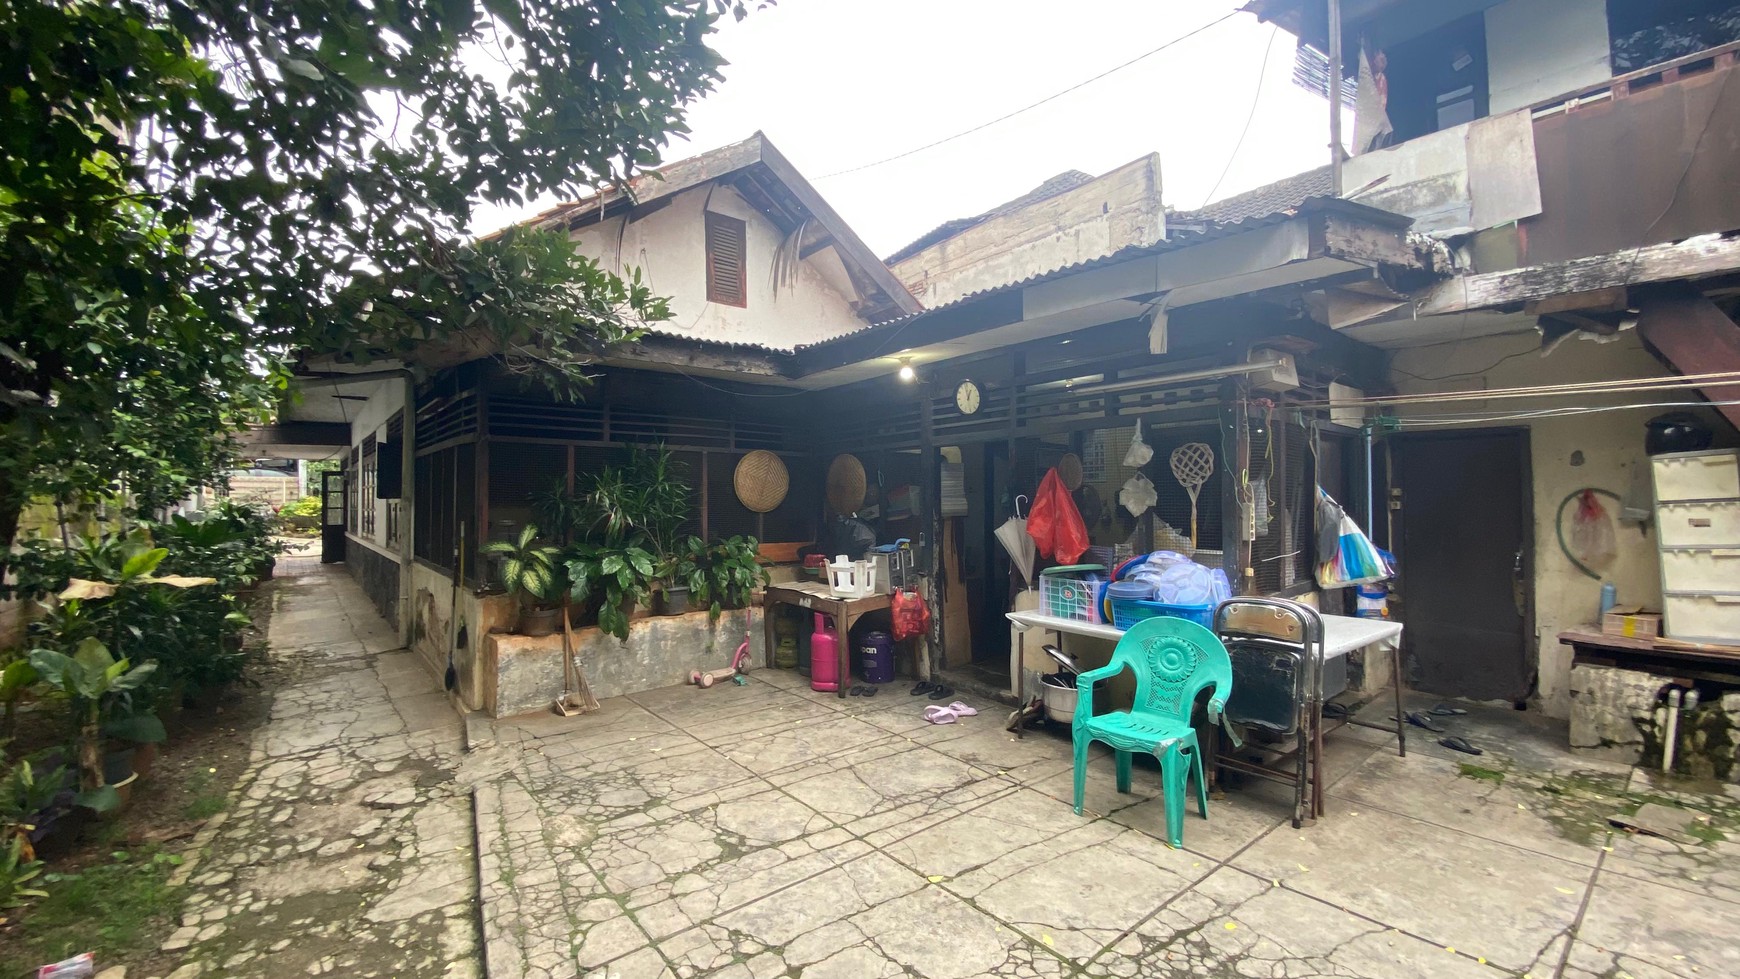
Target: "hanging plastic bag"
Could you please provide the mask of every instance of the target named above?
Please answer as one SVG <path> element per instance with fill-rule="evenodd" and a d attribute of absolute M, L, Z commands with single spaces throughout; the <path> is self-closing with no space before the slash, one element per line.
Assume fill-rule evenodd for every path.
<path fill-rule="evenodd" d="M 894 640 L 898 641 L 928 633 L 931 619 L 931 613 L 923 598 L 915 591 L 908 591 L 903 589 L 896 592 L 891 601 L 892 632 Z"/>
<path fill-rule="evenodd" d="M 1140 468 L 1148 463 L 1153 457 L 1153 450 L 1145 441 L 1142 436 L 1140 419 L 1135 424 L 1134 434 L 1123 460 L 1123 465 L 1127 468 Z"/>
<path fill-rule="evenodd" d="M 1041 556 L 1051 557 L 1061 564 L 1074 564 L 1089 547 L 1088 533 L 1069 491 L 1055 469 L 1047 472 L 1036 493 L 1028 522 L 1028 533 L 1033 539 Z"/>
<path fill-rule="evenodd" d="M 1394 576 L 1393 567 L 1359 527 L 1320 487 L 1318 506 L 1319 563 L 1315 573 L 1319 586 L 1326 589 L 1340 588 L 1386 580 Z M 1341 514 L 1331 536 L 1324 522 L 1335 518 L 1334 514 Z"/>
<path fill-rule="evenodd" d="M 1120 490 L 1118 498 L 1120 504 L 1134 517 L 1139 517 L 1157 503 L 1157 490 L 1153 483 L 1142 473 L 1138 472 L 1127 480 Z"/>
<path fill-rule="evenodd" d="M 1616 536 L 1611 518 L 1593 490 L 1586 489 L 1582 492 L 1573 516 L 1571 532 L 1571 548 L 1582 562 L 1592 567 L 1604 567 L 1612 564 L 1617 555 Z"/>

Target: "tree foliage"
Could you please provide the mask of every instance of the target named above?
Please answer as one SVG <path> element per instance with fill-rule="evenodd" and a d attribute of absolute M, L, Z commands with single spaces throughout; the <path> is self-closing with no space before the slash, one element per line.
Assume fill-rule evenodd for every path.
<path fill-rule="evenodd" d="M 597 349 L 668 313 L 635 277 L 625 281 L 574 255 L 561 232 L 513 234 L 462 244 L 473 206 L 619 185 L 683 127 L 683 107 L 715 85 L 723 61 L 704 43 L 720 15 L 745 11 L 731 0 L 10 0 L 0 6 L 0 94 L 8 108 L 0 145 L 0 541 L 10 540 L 21 503 L 44 492 L 67 495 L 126 484 L 151 504 L 214 476 L 226 458 L 223 436 L 250 420 L 269 392 L 285 384 L 276 359 L 303 348 L 365 360 L 436 342 L 500 354 L 529 377 L 571 394 Z"/>

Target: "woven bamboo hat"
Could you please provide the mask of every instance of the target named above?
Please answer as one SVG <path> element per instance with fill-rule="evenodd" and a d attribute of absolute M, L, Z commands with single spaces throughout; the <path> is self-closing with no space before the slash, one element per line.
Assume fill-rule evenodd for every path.
<path fill-rule="evenodd" d="M 786 465 L 778 455 L 768 450 L 754 450 L 742 456 L 735 469 L 733 479 L 735 493 L 742 504 L 752 512 L 765 513 L 773 511 L 784 501 L 789 489 L 789 475 Z"/>
<path fill-rule="evenodd" d="M 840 454 L 833 459 L 827 471 L 826 484 L 826 498 L 830 508 L 837 514 L 852 514 L 862 507 L 867 489 L 866 471 L 860 461 L 852 454 Z"/>
<path fill-rule="evenodd" d="M 1084 477 L 1082 462 L 1075 453 L 1067 453 L 1060 460 L 1057 466 L 1058 474 L 1066 489 L 1073 492 L 1081 487 Z"/>

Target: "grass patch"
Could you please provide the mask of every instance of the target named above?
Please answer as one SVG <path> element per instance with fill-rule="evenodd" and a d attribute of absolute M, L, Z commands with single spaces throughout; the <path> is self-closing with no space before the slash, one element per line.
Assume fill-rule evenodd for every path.
<path fill-rule="evenodd" d="M 196 822 L 206 820 L 227 809 L 228 801 L 227 794 L 221 791 L 214 791 L 212 787 L 213 778 L 211 772 L 205 768 L 196 768 L 187 778 L 184 784 L 189 797 L 182 810 L 185 819 Z"/>
<path fill-rule="evenodd" d="M 116 851 L 109 862 L 92 866 L 76 874 L 46 874 L 39 880 L 49 896 L 16 913 L 14 921 L 0 938 L 0 976 L 30 976 L 37 967 L 87 951 L 94 952 L 99 963 L 111 963 L 124 954 L 155 951 L 158 931 L 180 906 L 180 897 L 166 881 L 181 858 L 148 849 L 131 852 Z"/>
<path fill-rule="evenodd" d="M 1506 772 L 1468 763 L 1459 763 L 1459 773 L 1462 777 L 1492 782 L 1496 784 L 1503 782 L 1506 776 Z"/>

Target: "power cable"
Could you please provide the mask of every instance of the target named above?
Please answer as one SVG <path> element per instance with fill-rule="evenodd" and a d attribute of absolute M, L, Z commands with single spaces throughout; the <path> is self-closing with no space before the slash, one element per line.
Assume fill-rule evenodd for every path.
<path fill-rule="evenodd" d="M 1242 10 L 1235 8 L 1217 19 L 1091 77 L 1029 104 L 970 128 L 917 147 L 875 161 L 825 174 L 813 179 L 823 180 L 866 170 L 899 160 L 953 141 L 982 130 L 1039 107 L 1160 53 L 1171 47 L 1206 31 L 1236 16 Z"/>
<path fill-rule="evenodd" d="M 1275 40 L 1279 32 L 1279 25 L 1275 26 L 1267 43 L 1262 63 L 1257 78 L 1257 85 L 1249 112 L 1226 164 L 1209 193 L 1205 198 L 1202 206 L 1206 207 L 1212 201 L 1236 160 L 1250 129 L 1259 105 Z"/>

